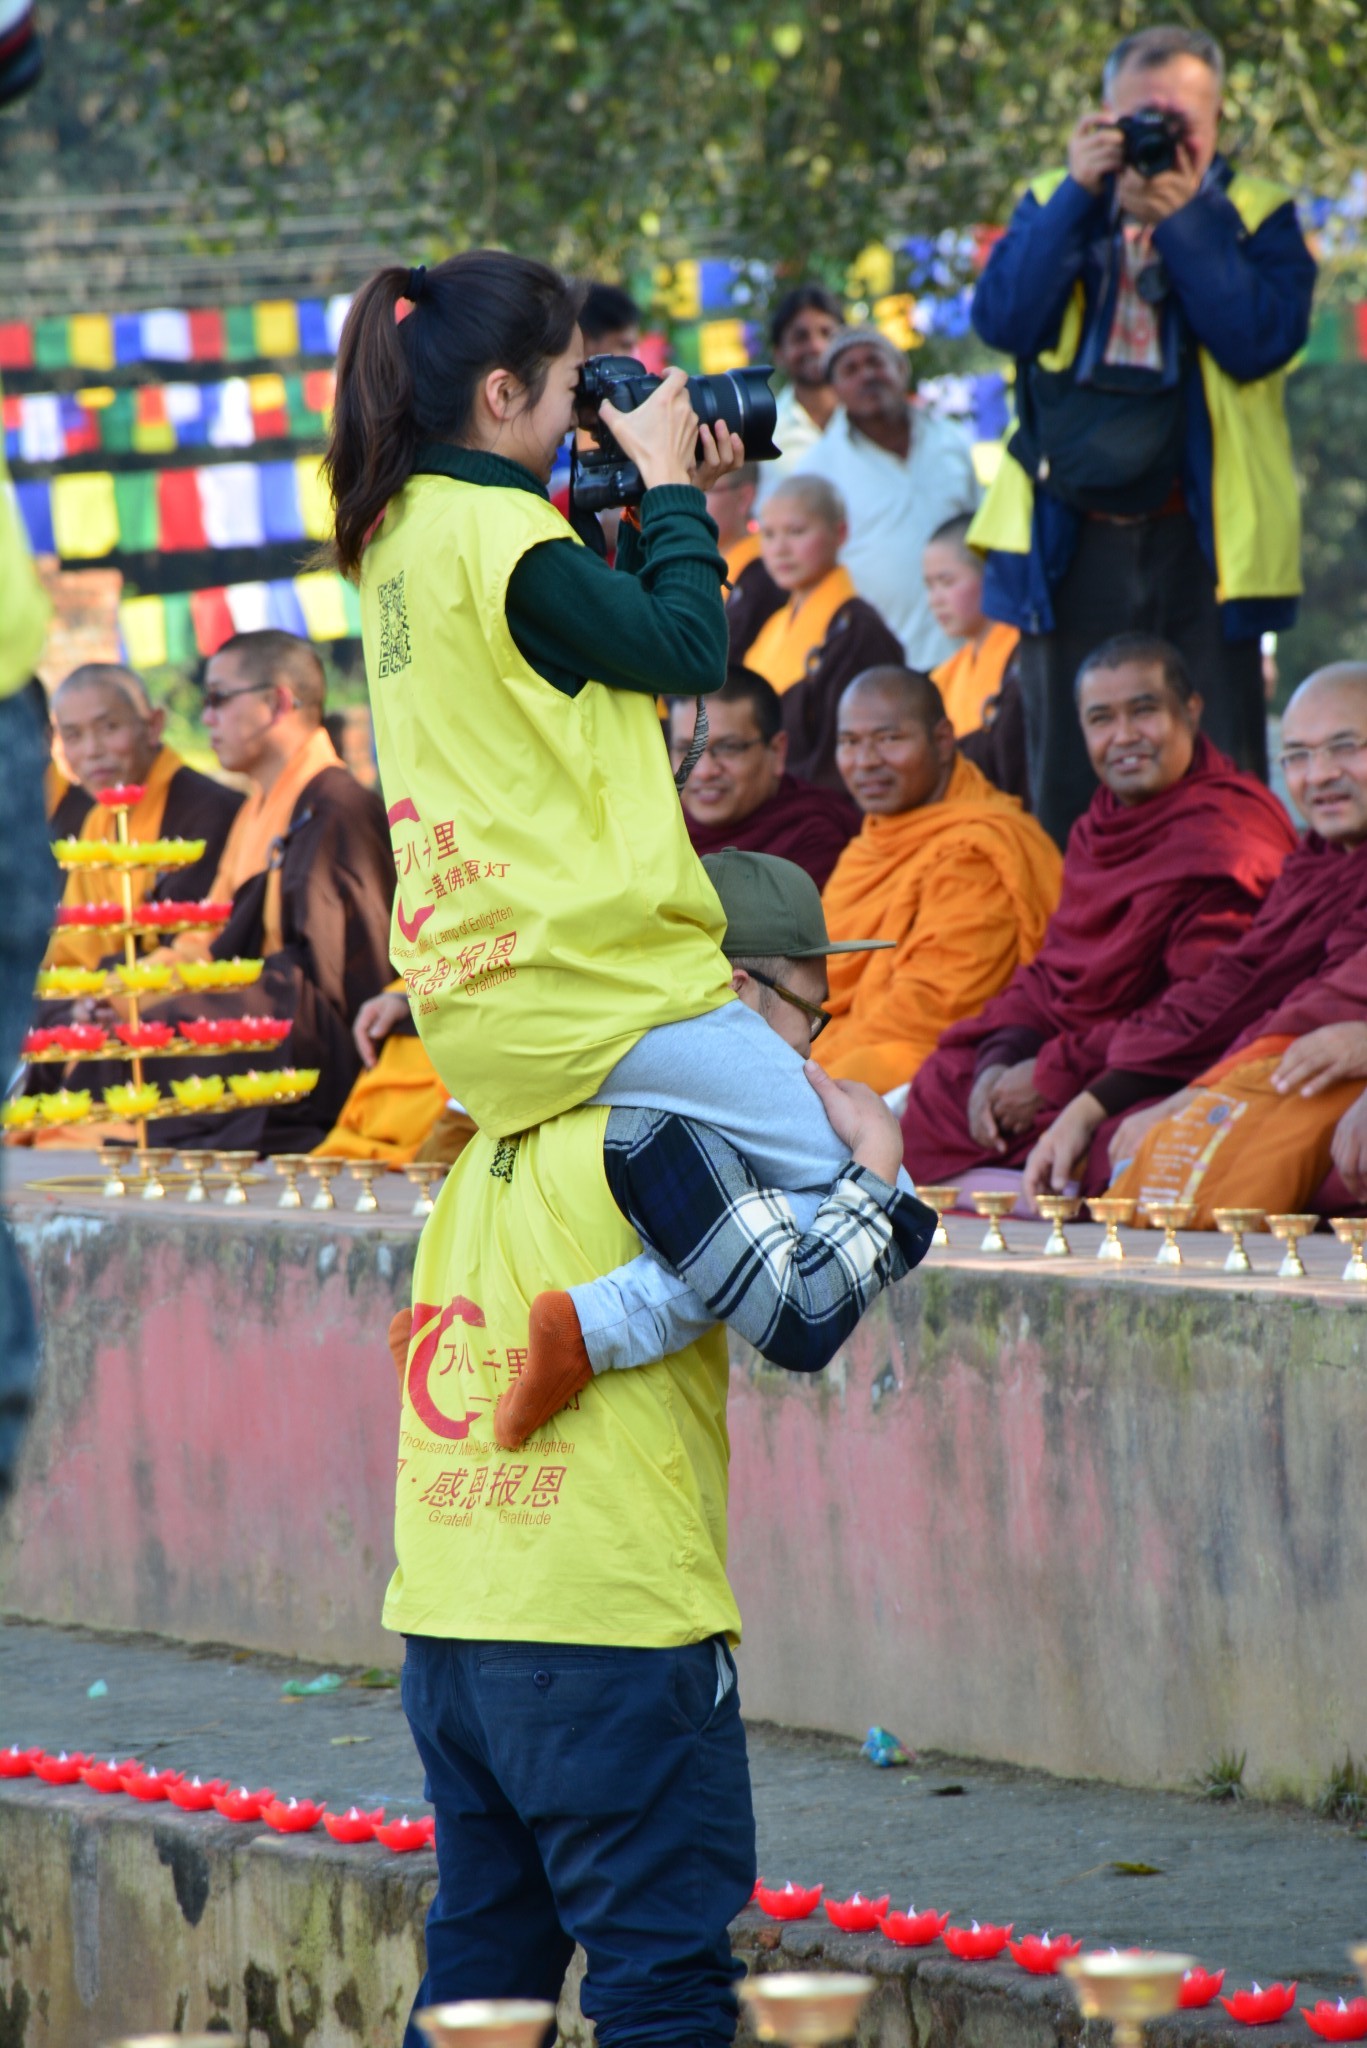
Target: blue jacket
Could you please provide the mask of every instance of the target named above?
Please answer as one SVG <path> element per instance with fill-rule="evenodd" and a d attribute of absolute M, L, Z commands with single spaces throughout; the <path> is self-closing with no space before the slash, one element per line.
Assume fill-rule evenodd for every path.
<path fill-rule="evenodd" d="M 1306 343 L 1316 271 L 1289 197 L 1250 235 L 1226 194 L 1233 170 L 1218 157 L 1196 197 L 1156 229 L 1152 240 L 1171 281 L 1161 324 L 1165 378 L 1177 377 L 1181 328 L 1233 379 L 1248 384 L 1283 368 Z M 1087 309 L 1075 370 L 1083 378 L 1103 351 L 1113 318 L 1119 279 L 1111 183 L 1095 197 L 1068 175 L 1044 205 L 1030 192 L 1019 202 L 974 291 L 972 325 L 986 343 L 1027 363 L 1055 345 L 1076 281 L 1082 281 Z M 1053 630 L 1052 595 L 1075 553 L 1081 515 L 1042 488 L 1037 490 L 1030 555 L 990 554 L 984 585 L 984 610 L 1034 635 Z M 1210 421 L 1196 350 L 1191 348 L 1186 373 L 1183 491 L 1213 578 L 1216 572 L 1211 497 L 1212 446 Z M 1222 607 L 1223 634 L 1233 642 L 1292 625 L 1298 608 L 1294 597 L 1231 601 Z"/>

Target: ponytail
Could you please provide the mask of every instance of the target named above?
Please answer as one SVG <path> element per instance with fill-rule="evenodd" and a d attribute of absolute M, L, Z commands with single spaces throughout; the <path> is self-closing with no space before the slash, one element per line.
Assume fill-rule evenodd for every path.
<path fill-rule="evenodd" d="M 385 508 L 411 477 L 421 443 L 432 439 L 458 443 L 469 431 L 478 384 L 495 367 L 516 374 L 534 404 L 541 394 L 551 362 L 570 347 L 583 291 L 544 265 L 497 251 L 473 251 L 448 259 L 428 270 L 390 266 L 374 275 L 355 296 L 345 321 L 338 352 L 336 394 L 330 440 L 323 464 L 335 507 L 335 563 L 349 576 L 357 578 L 366 541 Z M 401 320 L 398 308 L 407 299 L 412 310 Z"/>

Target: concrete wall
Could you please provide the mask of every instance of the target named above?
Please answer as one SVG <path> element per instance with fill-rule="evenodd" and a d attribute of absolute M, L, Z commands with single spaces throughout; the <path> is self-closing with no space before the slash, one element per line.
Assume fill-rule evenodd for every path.
<path fill-rule="evenodd" d="M 1063 1273 L 1022 1263 L 982 1271 L 938 1263 L 880 1303 L 824 1380 L 793 1379 L 738 1357 L 733 1382 L 732 1568 L 745 1619 L 743 1692 L 750 1715 L 855 1734 L 877 1719 L 916 1744 L 1138 1783 L 1178 1783 L 1221 1749 L 1248 1750 L 1250 1783 L 1314 1787 L 1346 1749 L 1367 1755 L 1367 1321 L 1357 1303 L 1075 1267 Z M 0 1556 L 0 1606 L 27 1616 L 262 1646 L 331 1663 L 398 1659 L 376 1618 L 388 1570 L 395 1394 L 383 1330 L 407 1287 L 414 1233 L 350 1221 L 100 1209 L 64 1215 L 21 1202 L 21 1237 L 41 1294 L 49 1354 L 42 1399 Z"/>

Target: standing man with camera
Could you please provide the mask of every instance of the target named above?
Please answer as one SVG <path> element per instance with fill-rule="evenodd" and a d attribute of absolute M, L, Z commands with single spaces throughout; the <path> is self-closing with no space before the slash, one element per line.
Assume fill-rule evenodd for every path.
<path fill-rule="evenodd" d="M 1021 629 L 1020 674 L 1035 811 L 1060 846 L 1096 788 L 1073 707 L 1074 676 L 1091 648 L 1120 631 L 1144 630 L 1177 644 L 1205 699 L 1208 736 L 1241 767 L 1267 775 L 1260 636 L 1293 623 L 1301 584 L 1298 497 L 1283 403 L 1284 369 L 1308 337 L 1315 272 L 1289 193 L 1268 180 L 1238 171 L 1217 151 L 1224 68 L 1219 44 L 1198 29 L 1146 28 L 1120 42 L 1105 65 L 1103 110 L 1083 115 L 1070 141 L 1067 167 L 1032 182 L 975 290 L 973 323 L 983 341 L 1017 357 L 1017 428 L 969 538 L 989 553 L 983 608 Z"/>

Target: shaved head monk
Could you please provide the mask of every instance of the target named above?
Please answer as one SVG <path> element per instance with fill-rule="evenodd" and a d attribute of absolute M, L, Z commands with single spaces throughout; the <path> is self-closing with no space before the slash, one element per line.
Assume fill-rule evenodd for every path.
<path fill-rule="evenodd" d="M 903 1121 L 908 1170 L 919 1180 L 1000 1187 L 1002 1169 L 1018 1171 L 1060 1112 L 1106 1074 L 1115 1032 L 1140 1022 L 1172 987 L 1198 976 L 1246 930 L 1297 841 L 1283 807 L 1255 777 L 1238 770 L 1199 731 L 1201 704 L 1178 652 L 1163 640 L 1131 633 L 1106 642 L 1085 661 L 1076 683 L 1078 713 L 1091 764 L 1101 786 L 1067 840 L 1061 899 L 1039 952 L 977 1016 L 952 1027 L 914 1081 Z M 1081 1171 L 1082 1184 L 1099 1193 L 1111 1175 L 1103 1131 L 1092 1147 L 1092 1177 Z"/>
<path fill-rule="evenodd" d="M 861 831 L 841 856 L 822 899 L 832 940 L 861 936 L 891 941 L 891 950 L 832 958 L 828 1009 L 833 1020 L 814 1047 L 814 1057 L 836 1078 L 860 1080 L 885 1093 L 909 1081 L 951 1025 L 978 1012 L 1038 950 L 1059 893 L 1062 862 L 1052 842 L 1014 797 L 1003 794 L 960 754 L 935 683 L 918 671 L 892 666 L 870 669 L 851 683 L 840 701 L 835 752 L 841 775 L 864 816 Z"/>
<path fill-rule="evenodd" d="M 76 669 L 59 685 L 52 698 L 53 722 L 75 781 L 93 795 L 116 784 L 140 785 L 144 793 L 129 815 L 130 836 L 136 840 L 179 837 L 206 842 L 200 861 L 159 878 L 136 870 L 131 876 L 135 904 L 162 896 L 185 901 L 208 894 L 231 824 L 242 804 L 242 794 L 186 765 L 163 740 L 165 712 L 153 705 L 140 675 L 119 664 L 87 664 Z M 63 926 L 55 935 L 45 964 L 95 967 L 112 950 L 106 933 Z M 73 869 L 68 875 L 62 901 L 66 907 L 120 901 L 121 877 L 112 870 Z M 85 841 L 115 838 L 113 814 L 97 802 L 86 814 L 79 835 Z"/>
<path fill-rule="evenodd" d="M 1083 1132 L 1126 1104 L 1166 1098 L 1121 1124 L 1110 1144 L 1117 1194 L 1195 1203 L 1194 1227 L 1211 1228 L 1216 1206 L 1234 1205 L 1274 1212 L 1307 1209 L 1328 1172 L 1337 1124 L 1356 1103 L 1367 1071 L 1367 664 L 1344 664 L 1323 668 L 1299 687 L 1283 715 L 1282 762 L 1290 795 L 1309 828 L 1241 941 L 1218 954 L 1202 975 L 1171 990 L 1142 1020 L 1112 1037 L 1109 1088 L 1081 1093 L 1053 1128 L 1070 1120 L 1068 1142 L 1051 1146 L 1051 1131 L 1027 1165 L 1027 1186 L 1056 1187 L 1069 1176 L 1068 1152 L 1081 1157 Z"/>
<path fill-rule="evenodd" d="M 745 667 L 731 667 L 724 688 L 707 699 L 709 740 L 681 793 L 689 839 L 700 857 L 733 848 L 783 857 L 803 867 L 820 889 L 825 887 L 839 854 L 860 826 L 860 815 L 847 795 L 801 782 L 787 770 L 788 748 L 779 696 L 764 677 Z M 696 723 L 696 700 L 676 699 L 669 708 L 669 747 L 676 771 L 688 753 Z"/>

